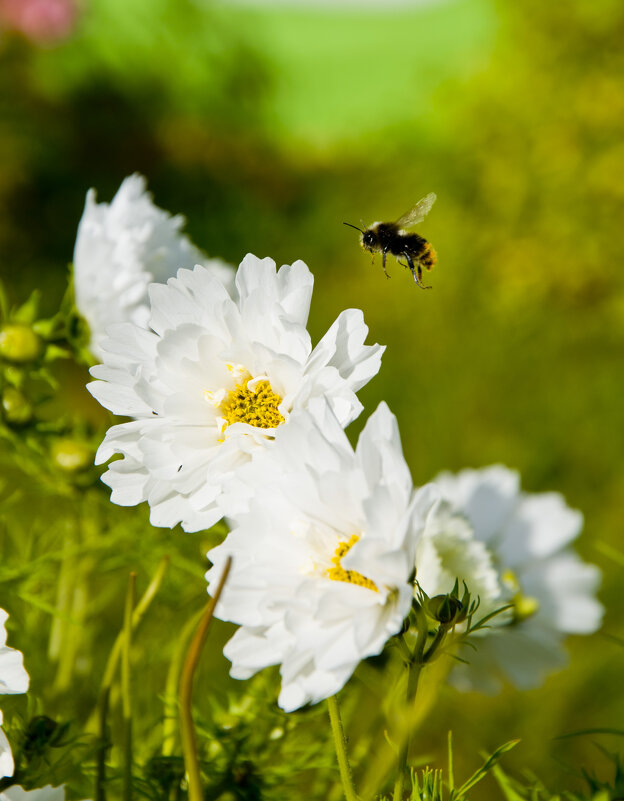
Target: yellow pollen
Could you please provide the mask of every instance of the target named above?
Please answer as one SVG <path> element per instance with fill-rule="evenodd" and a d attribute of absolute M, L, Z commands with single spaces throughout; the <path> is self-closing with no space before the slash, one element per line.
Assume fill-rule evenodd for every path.
<path fill-rule="evenodd" d="M 331 580 L 340 581 L 357 585 L 377 592 L 379 591 L 375 583 L 370 579 L 356 571 L 346 570 L 341 566 L 341 560 L 360 538 L 357 534 L 353 534 L 348 541 L 340 543 L 336 549 L 335 554 L 331 561 L 335 566 L 327 570 L 327 575 Z"/>
<path fill-rule="evenodd" d="M 539 611 L 540 605 L 538 599 L 523 594 L 517 578 L 514 572 L 508 569 L 503 574 L 502 578 L 503 582 L 513 593 L 511 600 L 513 607 L 511 611 L 513 616 L 511 622 L 518 623 L 531 617 Z"/>
<path fill-rule="evenodd" d="M 513 618 L 514 622 L 520 622 L 529 618 L 536 614 L 539 610 L 539 601 L 533 597 L 519 594 L 513 598 L 514 609 L 513 607 Z"/>
<path fill-rule="evenodd" d="M 252 382 L 251 376 L 247 375 L 241 383 L 237 383 L 234 389 L 227 393 L 220 405 L 221 414 L 225 421 L 224 428 L 236 422 L 242 422 L 258 428 L 266 429 L 275 428 L 286 420 L 278 410 L 283 398 L 274 393 L 268 380 L 262 379 L 253 381 L 253 389 L 247 385 Z"/>

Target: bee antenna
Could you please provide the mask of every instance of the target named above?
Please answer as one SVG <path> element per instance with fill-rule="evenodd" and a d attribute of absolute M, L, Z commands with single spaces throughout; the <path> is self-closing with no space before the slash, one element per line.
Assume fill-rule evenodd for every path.
<path fill-rule="evenodd" d="M 357 230 L 363 233 L 363 230 L 356 226 L 347 222 L 344 222 L 342 223 Z"/>

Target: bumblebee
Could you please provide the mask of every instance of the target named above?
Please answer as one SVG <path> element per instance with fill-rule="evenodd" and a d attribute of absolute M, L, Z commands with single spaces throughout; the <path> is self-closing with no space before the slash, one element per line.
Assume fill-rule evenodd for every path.
<path fill-rule="evenodd" d="M 386 260 L 388 253 L 394 256 L 400 264 L 410 269 L 417 285 L 423 289 L 430 289 L 422 283 L 422 268 L 430 270 L 437 261 L 437 255 L 431 244 L 417 233 L 409 233 L 404 229 L 418 224 L 424 220 L 436 199 L 436 193 L 429 193 L 410 210 L 395 222 L 375 222 L 370 227 L 361 229 L 349 223 L 343 223 L 361 232 L 360 242 L 363 248 L 373 253 L 382 252 L 382 265 L 385 275 L 389 278 L 386 268 Z M 400 257 L 404 257 L 407 263 L 400 262 Z"/>

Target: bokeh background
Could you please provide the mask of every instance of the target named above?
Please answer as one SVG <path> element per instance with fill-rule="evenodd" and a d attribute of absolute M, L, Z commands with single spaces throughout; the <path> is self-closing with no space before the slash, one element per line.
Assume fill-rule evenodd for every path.
<path fill-rule="evenodd" d="M 523 741 L 504 761 L 512 773 L 529 768 L 556 791 L 581 786 L 580 765 L 606 779 L 611 767 L 595 743 L 614 751 L 622 742 L 593 735 L 558 741 L 552 738 L 580 729 L 622 726 L 623 627 L 624 371 L 624 6 L 621 1 L 452 0 L 394 3 L 215 2 L 188 0 L 0 0 L 0 269 L 13 301 L 23 301 L 35 286 L 42 288 L 44 310 L 52 314 L 61 300 L 87 188 L 96 186 L 99 200 L 110 200 L 126 174 L 143 172 L 158 205 L 188 217 L 187 231 L 198 246 L 235 264 L 249 251 L 285 264 L 302 258 L 316 275 L 310 328 L 315 341 L 345 306 L 362 308 L 373 340 L 387 345 L 380 375 L 362 392 L 367 416 L 383 398 L 399 418 L 404 448 L 416 483 L 424 483 L 439 471 L 500 462 L 519 469 L 529 491 L 559 490 L 586 518 L 580 553 L 605 571 L 601 598 L 607 610 L 603 632 L 569 641 L 571 667 L 533 691 L 486 698 L 446 689 L 420 736 L 423 759 L 443 760 L 447 729 L 454 729 L 458 774 L 475 767 L 481 752 L 515 736 Z M 419 290 L 403 267 L 389 261 L 389 281 L 358 245 L 357 234 L 341 223 L 395 219 L 430 190 L 439 198 L 421 230 L 440 254 L 428 293 Z M 68 366 L 60 370 L 70 406 L 96 422 L 104 418 L 82 389 L 87 374 Z M 170 548 L 169 532 L 156 533 L 154 550 Z M 500 797 L 494 782 L 485 783 L 481 797 Z M 45 672 L 27 661 L 39 689 Z M 26 636 L 15 631 L 13 643 L 28 651 Z M 226 666 L 217 648 L 211 658 L 222 674 Z M 188 562 L 201 550 L 187 538 Z M 352 739 L 357 750 L 358 722 L 351 719 Z M 73 693 L 58 692 L 58 711 Z M 51 624 L 44 605 L 40 610 L 42 627 Z M 364 419 L 348 431 L 355 439 Z M 117 526 L 128 510 L 115 510 Z"/>

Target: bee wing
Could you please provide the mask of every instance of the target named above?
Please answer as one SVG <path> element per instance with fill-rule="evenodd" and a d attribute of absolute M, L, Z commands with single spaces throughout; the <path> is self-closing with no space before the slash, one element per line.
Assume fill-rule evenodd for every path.
<path fill-rule="evenodd" d="M 411 209 L 396 221 L 396 223 L 399 227 L 404 228 L 412 226 L 422 222 L 431 209 L 437 197 L 435 193 L 430 193 L 423 198 Z"/>

